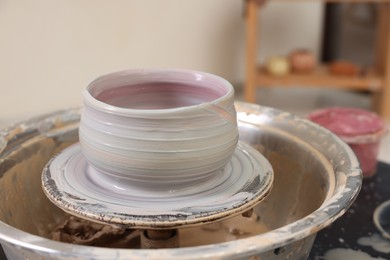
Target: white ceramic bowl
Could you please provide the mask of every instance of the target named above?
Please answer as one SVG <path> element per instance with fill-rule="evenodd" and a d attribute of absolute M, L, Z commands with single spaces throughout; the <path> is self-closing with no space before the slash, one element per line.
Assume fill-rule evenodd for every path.
<path fill-rule="evenodd" d="M 223 78 L 206 73 L 194 71 L 162 69 L 147 69 L 143 70 L 129 70 L 117 72 L 102 76 L 90 83 L 83 93 L 84 106 L 82 111 L 79 134 L 82 151 L 89 163 L 100 172 L 129 181 L 137 185 L 160 185 L 174 183 L 184 184 L 202 182 L 223 168 L 230 159 L 236 147 L 238 139 L 238 133 L 234 103 L 234 90 L 231 84 Z"/>

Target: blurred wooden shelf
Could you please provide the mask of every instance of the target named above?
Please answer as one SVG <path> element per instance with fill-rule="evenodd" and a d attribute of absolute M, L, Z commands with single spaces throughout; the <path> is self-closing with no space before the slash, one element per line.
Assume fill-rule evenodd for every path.
<path fill-rule="evenodd" d="M 267 73 L 263 67 L 258 67 L 256 83 L 260 86 L 300 86 L 311 87 L 320 86 L 334 88 L 339 88 L 359 90 L 367 90 L 375 92 L 381 89 L 383 82 L 381 77 L 372 72 L 368 73 L 365 75 L 354 76 L 334 75 L 329 73 L 326 66 L 322 66 L 309 73 L 292 73 L 282 76 L 274 76 Z"/>
<path fill-rule="evenodd" d="M 261 9 L 266 8 L 267 4 L 262 5 L 260 0 L 245 0 L 245 21 L 246 33 L 245 37 L 246 45 L 246 80 L 244 90 L 244 97 L 247 102 L 256 103 L 256 89 L 260 87 L 295 86 L 317 87 L 337 88 L 359 90 L 367 90 L 372 92 L 372 105 L 374 110 L 387 120 L 390 121 L 390 0 L 313 0 L 311 1 L 350 3 L 358 2 L 363 3 L 371 3 L 375 4 L 377 15 L 376 41 L 374 50 L 375 56 L 375 63 L 373 69 L 377 73 L 368 73 L 364 75 L 353 77 L 335 75 L 327 72 L 326 66 L 321 66 L 313 72 L 308 74 L 291 74 L 284 76 L 276 77 L 266 73 L 258 64 L 256 59 L 257 57 L 259 26 L 259 18 Z M 278 0 L 281 2 L 304 2 L 309 0 Z"/>

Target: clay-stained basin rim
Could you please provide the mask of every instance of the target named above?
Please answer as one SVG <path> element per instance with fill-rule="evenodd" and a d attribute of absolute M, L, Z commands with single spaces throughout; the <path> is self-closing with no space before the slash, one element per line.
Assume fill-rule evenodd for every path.
<path fill-rule="evenodd" d="M 332 195 L 316 210 L 310 215 L 277 229 L 251 237 L 223 243 L 185 248 L 149 250 L 139 249 L 111 249 L 76 245 L 58 242 L 24 232 L 0 221 L 0 242 L 10 243 L 41 254 L 45 254 L 50 258 L 53 254 L 64 259 L 73 259 L 87 254 L 90 259 L 129 259 L 143 259 L 147 258 L 156 259 L 176 259 L 227 258 L 245 256 L 263 252 L 295 242 L 314 234 L 330 224 L 343 215 L 355 199 L 361 187 L 362 177 L 357 158 L 347 144 L 329 131 L 309 121 L 275 109 L 241 102 L 235 102 L 239 124 L 251 124 L 259 126 L 275 123 L 272 127 L 283 129 L 290 126 L 298 128 L 302 127 L 313 132 L 331 137 L 336 148 L 342 149 L 345 160 L 341 166 L 335 168 L 336 185 Z M 27 121 L 4 130 L 0 132 L 0 152 L 5 148 L 8 141 L 12 139 L 14 130 L 22 129 L 29 130 L 36 129 L 40 122 L 50 119 L 54 122 L 60 118 L 73 118 L 79 114 L 79 109 L 68 109 Z M 305 139 L 305 132 L 299 137 Z M 53 135 L 49 132 L 41 134 Z M 341 172 L 340 168 L 346 170 Z M 69 131 L 68 127 L 64 132 Z"/>

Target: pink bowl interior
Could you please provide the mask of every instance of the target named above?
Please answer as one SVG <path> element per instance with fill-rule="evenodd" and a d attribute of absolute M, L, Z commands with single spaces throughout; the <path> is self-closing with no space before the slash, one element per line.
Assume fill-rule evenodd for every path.
<path fill-rule="evenodd" d="M 169 82 L 151 82 L 147 83 L 143 83 L 104 89 L 94 97 L 100 101 L 117 107 L 133 109 L 166 109 L 190 106 L 196 105 L 207 102 L 210 102 L 227 94 L 227 90 L 222 88 L 213 88 L 200 85 L 192 84 Z"/>

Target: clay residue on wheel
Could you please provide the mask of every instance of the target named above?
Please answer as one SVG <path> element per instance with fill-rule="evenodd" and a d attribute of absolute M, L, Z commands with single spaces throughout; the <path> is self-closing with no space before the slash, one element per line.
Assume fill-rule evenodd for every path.
<path fill-rule="evenodd" d="M 114 248 L 139 248 L 140 244 L 140 240 L 139 231 L 135 230 L 122 228 L 114 226 L 106 225 L 95 223 L 82 219 L 71 216 L 62 224 L 53 230 L 51 237 L 54 240 L 74 244 Z"/>
<path fill-rule="evenodd" d="M 109 225 L 99 224 L 72 216 L 70 216 L 66 221 L 54 229 L 50 238 L 57 241 L 81 245 L 115 248 L 129 248 L 136 249 L 141 247 L 140 240 L 140 230 L 128 229 Z M 209 224 L 194 227 L 179 229 L 179 247 L 185 247 L 198 246 L 225 242 L 248 237 L 262 233 L 267 232 L 268 228 L 260 221 L 260 217 L 253 213 L 251 217 L 236 216 L 225 220 Z"/>

